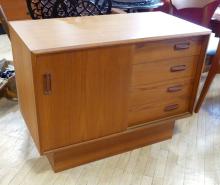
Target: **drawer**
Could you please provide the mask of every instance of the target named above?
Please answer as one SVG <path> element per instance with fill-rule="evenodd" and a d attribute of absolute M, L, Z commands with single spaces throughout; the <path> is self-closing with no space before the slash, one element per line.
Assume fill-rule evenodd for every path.
<path fill-rule="evenodd" d="M 180 79 L 182 80 L 175 80 L 173 81 L 150 85 L 141 85 L 132 87 L 130 91 L 129 106 L 129 107 L 133 107 L 140 106 L 143 104 L 147 104 L 160 102 L 162 100 L 169 100 L 174 98 L 175 97 L 184 97 L 192 93 L 193 84 L 193 80 L 191 79 L 184 80 Z"/>
<path fill-rule="evenodd" d="M 141 64 L 133 65 L 132 68 L 132 79 L 131 86 L 141 85 L 146 84 L 152 84 L 169 80 L 173 80 L 183 78 L 194 78 L 195 73 L 197 68 L 197 62 L 199 58 L 199 56 L 192 56 L 190 57 L 178 58 L 166 60 L 158 61 L 146 62 Z"/>
<path fill-rule="evenodd" d="M 134 58 L 133 63 L 135 64 L 140 63 L 144 63 L 147 61 L 152 61 L 161 60 L 179 57 L 183 57 L 196 55 L 200 55 L 202 43 L 203 43 L 202 38 L 198 37 L 194 37 L 192 38 L 188 38 L 172 40 L 153 42 L 139 43 L 135 45 L 134 54 Z"/>
<path fill-rule="evenodd" d="M 130 107 L 128 115 L 128 125 L 131 126 L 137 125 L 141 123 L 144 123 L 152 121 L 177 115 L 189 112 L 190 98 L 188 95 L 187 95 L 177 98 L 172 98 L 174 99 L 163 101 L 165 100 L 161 99 L 160 98 L 161 102 L 153 103 L 148 103 L 137 106 Z"/>

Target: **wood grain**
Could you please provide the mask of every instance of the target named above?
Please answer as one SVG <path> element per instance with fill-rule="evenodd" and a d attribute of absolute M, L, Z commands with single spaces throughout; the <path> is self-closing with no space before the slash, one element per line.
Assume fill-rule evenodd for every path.
<path fill-rule="evenodd" d="M 190 56 L 199 55 L 201 50 L 201 46 L 202 42 L 203 42 L 202 37 L 188 37 L 190 38 L 185 37 L 187 38 L 182 38 L 165 40 L 154 42 L 145 42 L 136 44 L 135 49 L 134 59 L 133 63 L 135 64 L 148 62 L 153 61 L 169 59 L 179 57 L 186 57 Z M 176 49 L 177 46 L 182 44 L 188 44 L 187 48 L 180 49 Z"/>
<path fill-rule="evenodd" d="M 160 141 L 162 140 L 171 138 L 173 133 L 174 121 L 168 121 L 162 123 L 149 126 L 141 127 L 135 129 L 130 131 L 123 132 L 119 134 L 101 139 L 83 143 L 70 147 L 53 151 L 46 154 L 55 172 L 56 172 L 86 163 L 99 159 L 109 156 L 127 151 Z"/>
<path fill-rule="evenodd" d="M 101 16 L 61 19 L 13 22 L 10 27 L 10 33 L 14 35 L 12 41 L 13 48 L 16 60 L 16 73 L 18 77 L 18 90 L 21 103 L 21 108 L 28 126 L 34 138 L 39 140 L 38 147 L 41 153 L 49 155 L 49 159 L 55 170 L 61 170 L 125 151 L 170 137 L 174 120 L 191 115 L 202 69 L 208 37 L 210 32 L 206 29 L 162 13 L 151 13 L 111 16 Z M 183 91 L 170 96 L 164 91 L 171 87 L 171 91 L 178 89 L 177 85 L 183 86 Z M 174 29 L 160 29 L 164 22 L 170 24 L 176 23 Z M 143 22 L 156 18 L 148 24 L 153 26 L 145 28 Z M 154 25 L 155 20 L 160 20 L 160 24 Z M 137 57 L 144 59 L 137 63 Z M 35 30 L 34 35 L 29 30 L 31 29 Z M 158 48 L 160 53 L 156 54 Z M 134 97 L 130 96 L 134 92 Z"/>
<path fill-rule="evenodd" d="M 181 97 L 192 92 L 192 90 L 194 79 L 181 79 L 179 80 L 163 81 L 159 83 L 156 83 L 149 85 L 144 84 L 142 85 L 133 86 L 130 90 L 129 107 L 134 107 L 139 106 L 146 103 L 147 104 L 151 104 L 161 102 L 161 100 L 169 100 L 174 98 L 175 97 Z"/>
<path fill-rule="evenodd" d="M 129 126 L 131 126 L 146 123 L 158 120 L 159 122 L 162 118 L 169 119 L 169 117 L 173 116 L 177 117 L 190 112 L 189 107 L 190 99 L 190 95 L 189 93 L 183 95 L 179 97 L 174 96 L 172 99 L 160 99 L 160 102 L 147 103 L 143 102 L 142 103 L 141 105 L 129 107 L 128 122 Z"/>
<path fill-rule="evenodd" d="M 37 147 L 40 153 L 42 153 L 40 145 L 40 140 L 39 136 L 40 134 L 38 130 L 38 119 L 36 103 L 36 99 L 34 85 L 34 76 L 32 68 L 35 63 L 35 59 L 31 54 L 27 48 L 22 42 L 18 36 L 12 31 L 10 35 L 11 35 L 11 42 L 13 43 L 12 47 L 13 53 L 14 63 L 16 70 L 16 82 L 18 94 L 19 103 L 21 110 L 23 116 L 26 122 L 30 132 Z"/>
<path fill-rule="evenodd" d="M 37 57 L 37 64 L 34 70 L 36 74 L 35 79 L 35 84 L 37 100 L 37 107 L 39 114 L 39 124 L 42 141 L 42 150 L 46 151 L 60 147 L 101 137 L 126 130 L 127 126 L 127 122 L 128 90 L 130 82 L 131 68 L 131 46 L 119 46 L 115 47 L 111 47 L 87 50 L 60 53 L 56 54 L 41 55 Z M 51 74 L 51 94 L 45 95 L 44 91 L 43 78 L 44 74 Z"/>
<path fill-rule="evenodd" d="M 0 5 L 2 6 L 7 18 L 8 18 L 9 21 L 22 20 L 31 19 L 31 18 L 28 14 L 28 8 L 27 10 L 26 0 L 0 0 Z"/>
<path fill-rule="evenodd" d="M 161 12 L 147 12 L 149 13 L 119 14 L 98 16 L 80 17 L 59 19 L 55 19 L 28 21 L 20 21 L 10 22 L 11 28 L 15 30 L 19 36 L 33 53 L 44 53 L 69 50 L 105 46 L 117 44 L 124 44 L 151 41 L 185 37 L 205 35 L 210 34 L 210 30 Z M 30 28 L 35 31 L 30 33 Z"/>
<path fill-rule="evenodd" d="M 58 173 L 54 173 L 46 157 L 40 157 L 28 131 L 17 103 L 3 98 L 0 99 L 0 151 L 1 154 L 0 161 L 1 166 L 0 171 L 0 184 L 5 185 L 64 185 L 77 184 L 98 185 L 102 184 L 119 185 L 131 184 L 150 185 L 154 184 L 173 185 L 187 185 L 192 184 L 207 185 L 220 184 L 219 174 L 220 150 L 220 85 L 220 76 L 217 75 L 212 84 L 202 107 L 199 113 L 187 118 L 176 121 L 175 127 L 172 139 L 146 146 L 141 148 L 93 162 Z M 5 57 L 11 59 L 10 43 L 6 35 L 0 35 L 0 49 L 1 57 Z M 206 78 L 206 74 L 203 74 L 200 84 L 201 89 Z"/>
<path fill-rule="evenodd" d="M 163 60 L 148 62 L 147 57 L 145 63 L 137 64 L 138 65 L 133 65 L 132 70 L 132 86 L 151 84 L 152 84 L 164 81 L 177 79 L 188 78 L 194 78 L 198 60 L 200 56 L 188 56 L 190 57 L 186 57 Z M 177 71 L 173 71 L 171 70 L 180 66 L 180 67 L 184 66 L 184 70 Z"/>

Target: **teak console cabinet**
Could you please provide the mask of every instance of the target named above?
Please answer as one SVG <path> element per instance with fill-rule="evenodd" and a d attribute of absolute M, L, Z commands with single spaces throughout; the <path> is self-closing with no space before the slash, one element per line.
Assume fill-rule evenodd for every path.
<path fill-rule="evenodd" d="M 59 171 L 92 161 L 171 138 L 175 120 L 192 114 L 209 37 L 210 30 L 160 12 L 152 12 L 150 13 L 141 13 L 117 15 L 110 15 L 59 19 L 18 21 L 10 22 L 10 29 L 16 72 L 16 77 L 21 111 L 35 143 L 40 153 L 47 156 L 54 170 Z"/>

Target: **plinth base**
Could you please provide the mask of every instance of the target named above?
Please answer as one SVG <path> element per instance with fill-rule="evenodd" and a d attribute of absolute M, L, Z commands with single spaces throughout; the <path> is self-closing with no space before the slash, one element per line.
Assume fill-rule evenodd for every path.
<path fill-rule="evenodd" d="M 81 143 L 62 148 L 48 152 L 46 155 L 50 162 L 55 172 L 58 172 L 70 168 L 74 167 L 93 161 L 131 150 L 171 138 L 173 133 L 174 123 L 176 121 L 169 121 L 133 128 L 131 128 L 124 132 L 101 138 Z"/>

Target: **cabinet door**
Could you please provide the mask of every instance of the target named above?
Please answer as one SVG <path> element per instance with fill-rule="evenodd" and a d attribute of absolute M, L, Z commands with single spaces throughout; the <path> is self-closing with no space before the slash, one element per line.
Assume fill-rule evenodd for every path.
<path fill-rule="evenodd" d="M 126 130 L 127 126 L 127 115 L 128 89 L 130 81 L 131 71 L 131 47 L 127 46 L 118 46 L 116 47 L 110 47 L 68 52 L 41 55 L 37 57 L 35 79 L 35 89 L 37 93 L 37 107 L 39 119 L 39 129 L 41 145 L 43 152 L 48 150 L 105 136 Z"/>

